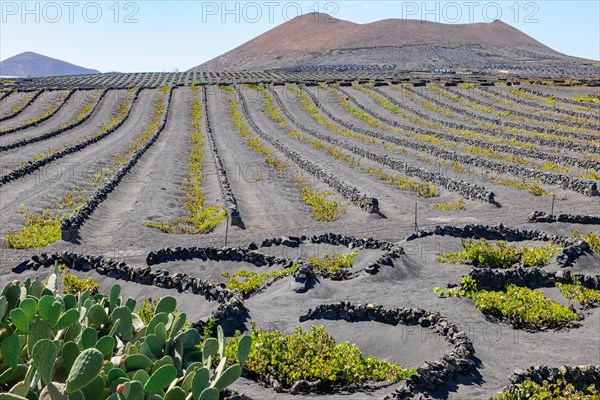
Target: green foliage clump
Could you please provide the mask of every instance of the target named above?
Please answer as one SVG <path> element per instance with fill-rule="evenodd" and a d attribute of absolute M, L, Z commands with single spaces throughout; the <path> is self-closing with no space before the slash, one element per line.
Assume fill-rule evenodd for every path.
<path fill-rule="evenodd" d="M 516 327 L 521 328 L 537 329 L 560 326 L 570 321 L 575 321 L 580 319 L 579 315 L 570 309 L 555 301 L 545 297 L 539 289 L 533 290 L 512 284 L 508 284 L 505 291 L 495 291 L 479 290 L 475 280 L 472 276 L 468 275 L 462 278 L 460 288 L 456 288 L 444 290 L 437 286 L 432 290 L 441 297 L 466 297 L 474 300 L 476 307 L 485 314 L 499 319 L 506 320 Z"/>
<path fill-rule="evenodd" d="M 465 207 L 465 202 L 461 200 L 458 200 L 458 201 L 446 203 L 442 202 L 434 202 L 431 204 L 431 208 L 437 210 L 444 211 L 448 211 L 463 210 Z"/>
<path fill-rule="evenodd" d="M 502 392 L 497 396 L 488 400 L 515 400 L 536 399 L 543 400 L 547 399 L 564 400 L 599 400 L 600 396 L 593 384 L 589 386 L 585 392 L 578 390 L 571 384 L 566 383 L 562 380 L 558 380 L 554 383 L 550 383 L 545 380 L 540 384 L 530 380 L 526 380 L 510 389 Z"/>
<path fill-rule="evenodd" d="M 314 220 L 322 222 L 330 222 L 335 220 L 345 213 L 345 207 L 340 202 L 333 200 L 327 200 L 327 197 L 333 193 L 327 192 L 319 192 L 318 190 L 307 187 L 303 187 L 300 192 L 301 198 L 303 202 L 312 208 L 312 216 Z"/>
<path fill-rule="evenodd" d="M 581 176 L 582 178 L 587 179 L 596 180 L 600 180 L 600 173 L 593 169 L 588 169 L 588 170 L 582 173 Z"/>
<path fill-rule="evenodd" d="M 242 375 L 242 366 L 252 348 L 250 335 L 236 338 L 235 346 L 229 345 L 229 351 L 234 352 L 237 363 L 227 360 L 224 353 L 226 343 L 222 329 L 217 327 L 217 338 L 203 339 L 197 330 L 188 328 L 185 314 L 176 312 L 176 299 L 168 295 L 152 303 L 152 311 L 145 309 L 146 324 L 135 311 L 136 301 L 132 298 L 124 299 L 120 296 L 121 286 L 113 285 L 108 294 L 96 294 L 86 291 L 63 295 L 57 291 L 56 284 L 59 265 L 45 283 L 28 279 L 22 284 L 17 281 L 7 283 L 0 293 L 0 368 L 2 372 L 0 383 L 0 398 L 14 400 L 43 399 L 102 399 L 109 400 L 132 399 L 172 400 L 176 399 L 203 400 L 219 399 L 219 393 Z"/>
<path fill-rule="evenodd" d="M 595 232 L 591 232 L 587 235 L 583 235 L 576 230 L 574 230 L 571 235 L 572 237 L 577 239 L 581 239 L 585 241 L 589 244 L 591 249 L 596 252 L 600 253 L 600 236 L 599 234 Z"/>
<path fill-rule="evenodd" d="M 459 288 L 453 288 L 444 290 L 439 287 L 434 287 L 433 291 L 443 298 L 448 297 L 465 297 L 473 299 L 477 291 L 477 285 L 475 280 L 472 276 L 468 275 L 461 279 L 461 284 Z"/>
<path fill-rule="evenodd" d="M 463 250 L 459 252 L 448 253 L 441 255 L 436 258 L 438 262 L 447 263 L 463 263 L 492 268 L 508 268 L 519 263 L 525 267 L 534 266 L 540 267 L 548 263 L 556 253 L 563 249 L 561 246 L 554 246 L 551 241 L 543 245 L 533 247 L 509 245 L 505 242 L 499 241 L 495 245 L 482 238 L 475 242 L 468 240 L 461 239 L 461 245 Z"/>
<path fill-rule="evenodd" d="M 63 294 L 68 294 L 77 295 L 86 291 L 93 295 L 97 293 L 99 288 L 99 284 L 91 277 L 79 279 L 76 275 L 72 274 L 67 274 L 62 277 L 63 290 Z"/>
<path fill-rule="evenodd" d="M 535 196 L 545 196 L 551 193 L 541 187 L 539 183 L 539 178 L 531 182 L 527 182 L 524 180 L 515 180 L 508 178 L 504 178 L 496 176 L 491 178 L 490 177 L 490 181 L 503 186 L 514 187 L 520 190 L 528 191 Z"/>
<path fill-rule="evenodd" d="M 559 303 L 545 297 L 539 289 L 533 290 L 526 288 L 511 284 L 507 286 L 506 291 L 490 291 L 482 290 L 477 292 L 474 297 L 475 302 L 475 306 L 485 314 L 500 317 L 507 320 L 516 326 L 520 327 L 535 328 L 556 327 L 570 321 L 575 321 L 580 319 L 579 315 L 573 311 Z"/>
<path fill-rule="evenodd" d="M 593 303 L 600 303 L 600 290 L 591 289 L 584 287 L 578 279 L 574 279 L 574 283 L 570 284 L 557 283 L 556 286 L 562 294 L 564 296 L 571 301 L 576 301 L 582 305 Z"/>
<path fill-rule="evenodd" d="M 52 214 L 51 209 L 45 209 L 40 213 L 34 213 L 29 211 L 22 206 L 16 212 L 25 218 L 24 226 L 19 231 L 13 232 L 12 231 L 5 235 L 4 238 L 10 248 L 19 249 L 37 248 L 44 247 L 61 239 L 61 219 Z"/>
<path fill-rule="evenodd" d="M 264 331 L 257 328 L 253 324 L 251 332 L 253 347 L 244 365 L 244 370 L 259 378 L 271 375 L 285 387 L 289 388 L 298 380 L 316 381 L 320 379 L 326 383 L 346 385 L 369 381 L 387 381 L 396 382 L 409 376 L 415 371 L 387 361 L 381 361 L 371 356 L 366 357 L 362 354 L 357 346 L 348 342 L 339 344 L 327 332 L 323 326 L 313 325 L 310 331 L 303 331 L 301 327 L 296 327 L 292 334 L 286 335 L 279 331 Z M 225 353 L 228 359 L 235 359 L 236 342 L 240 337 L 236 335 L 228 344 Z"/>
<path fill-rule="evenodd" d="M 325 253 L 322 259 L 314 258 L 309 258 L 308 261 L 319 271 L 327 272 L 332 273 L 336 273 L 344 269 L 348 269 L 352 268 L 354 260 L 358 253 L 358 249 L 350 253 L 344 254 L 335 253 L 331 254 Z"/>
<path fill-rule="evenodd" d="M 600 95 L 593 96 L 587 95 L 585 96 L 578 96 L 571 98 L 571 100 L 581 102 L 587 102 L 591 103 L 600 104 Z"/>
<path fill-rule="evenodd" d="M 156 299 L 157 298 L 147 297 L 142 303 L 137 313 L 140 318 L 145 325 L 149 324 L 154 316 L 156 312 L 156 308 L 160 301 L 160 298 Z M 184 330 L 190 329 L 192 325 L 191 321 L 189 321 L 184 324 L 183 329 Z M 176 319 L 180 314 L 176 307 L 173 311 L 173 315 Z"/>
<path fill-rule="evenodd" d="M 229 280 L 225 282 L 227 288 L 241 292 L 243 295 L 247 296 L 257 291 L 268 281 L 291 275 L 298 270 L 298 265 L 296 263 L 291 267 L 276 271 L 267 272 L 261 274 L 244 270 L 239 270 L 234 273 L 223 272 L 222 275 Z"/>
<path fill-rule="evenodd" d="M 545 161 L 540 167 L 544 170 L 555 172 L 561 174 L 566 174 L 570 171 L 570 166 L 566 166 L 562 167 L 558 165 L 555 163 L 549 161 Z"/>
<path fill-rule="evenodd" d="M 384 172 L 380 169 L 368 168 L 367 172 L 378 177 L 380 180 L 385 181 L 392 185 L 397 186 L 400 190 L 416 192 L 421 198 L 431 198 L 435 196 L 437 191 L 437 186 L 427 183 L 423 183 L 410 179 L 410 178 L 397 175 L 395 177 Z"/>

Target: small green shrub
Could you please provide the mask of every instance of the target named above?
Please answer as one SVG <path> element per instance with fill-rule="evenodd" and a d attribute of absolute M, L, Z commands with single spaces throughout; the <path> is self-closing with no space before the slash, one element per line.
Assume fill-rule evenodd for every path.
<path fill-rule="evenodd" d="M 253 325 L 251 329 L 252 349 L 244 365 L 244 371 L 261 379 L 270 374 L 287 389 L 298 380 L 316 381 L 321 378 L 325 383 L 347 385 L 369 381 L 387 381 L 396 382 L 409 376 L 415 371 L 387 361 L 381 361 L 371 356 L 367 357 L 362 354 L 357 346 L 348 342 L 339 344 L 326 332 L 325 327 L 318 325 L 313 325 L 310 331 L 303 331 L 301 327 L 296 327 L 292 334 L 286 335 L 279 331 L 264 331 L 257 328 Z M 226 345 L 225 354 L 228 359 L 235 360 L 236 356 L 237 341 L 239 337 L 239 333 Z"/>
<path fill-rule="evenodd" d="M 225 283 L 226 287 L 230 289 L 239 291 L 246 296 L 258 291 L 265 283 L 271 280 L 291 275 L 298 270 L 298 265 L 294 264 L 292 267 L 280 270 L 263 273 L 261 274 L 244 270 L 239 270 L 234 273 L 224 272 L 221 275 L 229 279 Z"/>
<path fill-rule="evenodd" d="M 519 263 L 524 266 L 542 266 L 548 263 L 556 253 L 563 249 L 561 246 L 554 246 L 551 241 L 543 245 L 533 247 L 509 245 L 505 242 L 499 241 L 495 245 L 482 238 L 475 242 L 468 240 L 461 239 L 462 251 L 444 254 L 437 257 L 437 261 L 444 263 L 450 262 L 459 264 L 463 263 L 492 268 L 508 268 Z"/>
<path fill-rule="evenodd" d="M 535 180 L 531 182 L 527 182 L 524 180 L 515 180 L 508 178 L 496 177 L 490 178 L 490 181 L 503 186 L 514 187 L 518 189 L 528 191 L 535 196 L 545 196 L 551 193 L 541 187 L 539 183 L 539 179 Z"/>
<path fill-rule="evenodd" d="M 600 95 L 597 95 L 593 97 L 588 95 L 584 96 L 578 96 L 571 98 L 571 100 L 581 102 L 589 102 L 591 103 L 600 104 Z"/>
<path fill-rule="evenodd" d="M 459 200 L 458 201 L 446 203 L 442 202 L 433 202 L 430 207 L 433 209 L 443 211 L 448 211 L 463 210 L 465 205 L 465 201 Z"/>
<path fill-rule="evenodd" d="M 600 290 L 591 289 L 584 287 L 578 279 L 574 279 L 574 283 L 570 284 L 557 283 L 556 286 L 562 294 L 565 297 L 571 301 L 576 301 L 582 305 L 593 303 L 600 303 Z"/>
<path fill-rule="evenodd" d="M 483 290 L 476 292 L 474 298 L 476 307 L 484 313 L 507 320 L 514 325 L 520 327 L 524 327 L 537 329 L 547 327 L 556 327 L 570 321 L 575 321 L 580 319 L 579 315 L 556 301 L 546 298 L 539 289 L 533 290 L 528 288 L 510 284 L 505 291 L 489 291 Z"/>
<path fill-rule="evenodd" d="M 497 396 L 488 400 L 523 400 L 527 399 L 542 400 L 548 399 L 563 400 L 598 400 L 600 398 L 593 384 L 587 388 L 587 393 L 578 390 L 571 384 L 567 384 L 561 380 L 557 380 L 554 384 L 544 380 L 541 385 L 530 380 L 526 380 L 507 391 L 503 391 Z"/>
<path fill-rule="evenodd" d="M 598 180 L 600 180 L 600 173 L 593 169 L 589 169 L 585 172 L 583 172 L 580 176 L 585 179 Z"/>
<path fill-rule="evenodd" d="M 574 230 L 571 235 L 573 238 L 585 240 L 590 246 L 590 248 L 594 251 L 598 253 L 600 253 L 600 236 L 599 234 L 595 232 L 591 232 L 587 235 L 583 235 L 576 230 Z"/>
<path fill-rule="evenodd" d="M 303 202 L 312 208 L 312 216 L 314 220 L 322 222 L 329 222 L 337 219 L 345 213 L 345 209 L 340 202 L 333 200 L 327 200 L 327 197 L 333 193 L 327 192 L 319 192 L 318 190 L 307 187 L 303 187 L 300 192 L 301 198 Z"/>
<path fill-rule="evenodd" d="M 535 290 L 511 284 L 507 286 L 505 291 L 495 291 L 479 290 L 475 280 L 472 276 L 468 275 L 462 278 L 460 288 L 455 288 L 444 290 L 437 286 L 432 290 L 441 297 L 466 297 L 474 300 L 476 307 L 485 314 L 499 319 L 508 321 L 516 327 L 537 329 L 560 326 L 570 321 L 575 321 L 580 319 L 579 315 L 556 301 L 546 298 L 539 289 Z"/>
<path fill-rule="evenodd" d="M 53 215 L 50 209 L 45 209 L 40 213 L 34 213 L 29 211 L 22 206 L 16 213 L 22 215 L 25 220 L 24 225 L 20 230 L 15 232 L 11 231 L 3 237 L 10 248 L 19 249 L 37 248 L 44 247 L 61 239 L 61 219 Z"/>
<path fill-rule="evenodd" d="M 423 183 L 413 180 L 408 177 L 397 175 L 393 176 L 386 173 L 381 169 L 367 168 L 367 172 L 372 175 L 377 176 L 380 180 L 385 181 L 394 186 L 396 186 L 401 189 L 399 190 L 410 191 L 417 193 L 419 197 L 426 198 L 431 198 L 435 196 L 438 188 L 434 185 L 427 183 Z"/>
<path fill-rule="evenodd" d="M 433 291 L 443 298 L 446 297 L 465 297 L 469 298 L 474 299 L 475 295 L 477 291 L 477 285 L 475 280 L 472 276 L 468 275 L 461 279 L 461 284 L 459 288 L 453 288 L 444 290 L 439 287 L 434 287 Z"/>
<path fill-rule="evenodd" d="M 67 274 L 62 277 L 63 289 L 63 294 L 68 294 L 77 295 L 86 291 L 92 294 L 98 293 L 99 285 L 92 277 L 85 278 L 79 279 L 76 275 L 72 274 Z"/>
<path fill-rule="evenodd" d="M 335 254 L 324 254 L 322 259 L 314 258 L 309 258 L 308 260 L 318 271 L 322 271 L 332 273 L 336 273 L 343 269 L 348 269 L 352 268 L 354 260 L 358 253 L 356 249 L 355 251 L 345 254 L 333 253 Z"/>

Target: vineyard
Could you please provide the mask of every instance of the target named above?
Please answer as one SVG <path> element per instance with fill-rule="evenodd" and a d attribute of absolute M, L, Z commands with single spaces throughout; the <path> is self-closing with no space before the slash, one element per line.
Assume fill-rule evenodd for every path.
<path fill-rule="evenodd" d="M 404 399 L 422 393 L 438 398 L 483 398 L 518 390 L 546 390 L 542 380 L 585 396 L 600 388 L 600 311 L 600 254 L 600 90 L 597 82 L 588 80 L 439 78 L 372 72 L 190 72 L 174 73 L 103 74 L 1 81 L 0 92 L 0 218 L 2 286 L 15 279 L 46 277 L 55 264 L 81 278 L 93 278 L 103 292 L 116 282 L 140 304 L 149 297 L 173 296 L 194 326 L 209 333 L 216 322 L 235 343 L 234 330 L 251 331 L 252 340 L 271 347 L 285 336 L 299 348 L 308 341 L 332 354 L 332 363 L 354 365 L 358 372 L 349 375 L 333 365 L 296 365 L 282 354 L 280 364 L 272 367 L 258 350 L 250 352 L 242 378 L 227 392 L 230 398 L 285 399 L 308 393 L 330 393 L 332 398 L 363 399 L 366 393 L 375 398 Z M 23 378 L 0 369 L 0 389 L 7 391 Z M 9 327 L 11 319 L 0 306 L 2 327 Z"/>

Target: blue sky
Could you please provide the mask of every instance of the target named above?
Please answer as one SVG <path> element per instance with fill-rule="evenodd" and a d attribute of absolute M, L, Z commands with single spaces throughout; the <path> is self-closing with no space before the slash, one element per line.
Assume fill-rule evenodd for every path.
<path fill-rule="evenodd" d="M 474 0 L 442 1 L 177 1 L 88 1 L 84 0 L 30 1 L 26 2 L 0 0 L 0 59 L 4 59 L 25 51 L 32 51 L 104 72 L 115 71 L 128 72 L 185 70 L 209 60 L 300 14 L 318 11 L 358 23 L 367 23 L 386 18 L 425 19 L 431 21 L 450 23 L 488 22 L 497 17 L 554 49 L 569 55 L 600 60 L 600 1 L 478 1 Z"/>

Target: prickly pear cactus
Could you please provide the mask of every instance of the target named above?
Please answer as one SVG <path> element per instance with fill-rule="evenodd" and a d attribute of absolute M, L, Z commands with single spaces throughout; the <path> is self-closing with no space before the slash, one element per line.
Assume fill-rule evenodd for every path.
<path fill-rule="evenodd" d="M 249 335 L 239 339 L 238 363 L 232 365 L 224 355 L 226 340 L 219 326 L 217 338 L 204 338 L 196 329 L 186 329 L 186 313 L 177 313 L 175 298 L 168 296 L 158 300 L 151 319 L 146 327 L 135 311 L 136 300 L 129 298 L 125 301 L 120 297 L 121 289 L 118 285 L 113 286 L 108 295 L 83 293 L 61 296 L 57 289 L 57 274 L 52 274 L 46 285 L 38 280 L 26 280 L 22 286 L 19 282 L 9 282 L 0 293 L 0 400 L 214 400 L 219 398 L 219 393 L 241 376 L 243 363 L 247 359 L 251 345 Z"/>

